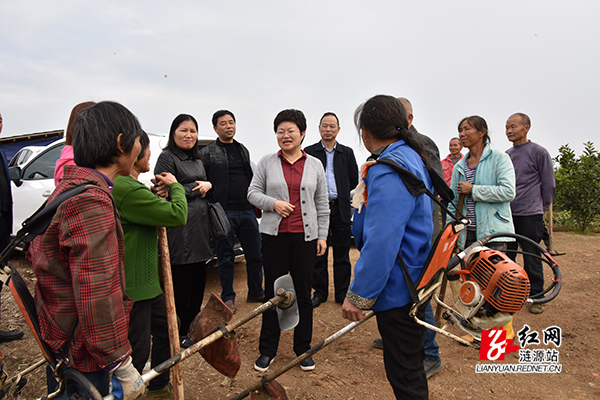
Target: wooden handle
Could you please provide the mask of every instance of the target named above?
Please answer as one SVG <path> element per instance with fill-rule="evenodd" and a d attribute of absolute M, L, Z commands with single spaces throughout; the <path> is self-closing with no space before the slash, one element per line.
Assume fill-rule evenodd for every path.
<path fill-rule="evenodd" d="M 460 217 L 460 213 L 462 213 L 462 209 L 464 204 L 465 198 L 465 194 L 460 194 L 459 196 L 457 210 L 456 217 L 458 218 Z"/>
<path fill-rule="evenodd" d="M 169 334 L 171 351 L 171 357 L 180 353 L 180 345 L 176 309 L 174 299 L 174 293 L 171 269 L 167 235 L 165 227 L 158 227 L 159 248 L 160 252 L 161 266 L 160 264 L 162 274 L 164 295 L 165 299 Z M 178 364 L 172 368 L 173 378 L 174 396 L 175 400 L 184 400 L 183 376 L 182 365 Z"/>

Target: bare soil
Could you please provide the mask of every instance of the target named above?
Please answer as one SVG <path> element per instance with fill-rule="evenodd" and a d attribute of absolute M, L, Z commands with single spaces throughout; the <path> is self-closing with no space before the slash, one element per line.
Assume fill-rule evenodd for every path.
<path fill-rule="evenodd" d="M 547 306 L 543 314 L 535 315 L 525 310 L 516 314 L 513 323 L 516 332 L 526 324 L 540 334 L 545 328 L 555 325 L 562 328 L 562 343 L 559 349 L 559 362 L 562 366 L 562 373 L 552 374 L 481 374 L 475 372 L 475 365 L 490 361 L 479 361 L 479 349 L 464 346 L 446 337 L 437 337 L 444 368 L 428 380 L 431 399 L 579 399 L 600 398 L 600 312 L 598 306 L 600 287 L 600 236 L 586 236 L 563 232 L 555 233 L 554 246 L 567 254 L 556 258 L 561 265 L 564 284 L 559 297 Z M 276 380 L 285 388 L 290 399 L 390 399 L 395 398 L 384 373 L 382 351 L 372 347 L 372 341 L 379 336 L 374 318 L 315 355 L 316 369 L 311 372 L 304 372 L 297 366 Z M 229 399 L 258 381 L 262 376 L 251 368 L 258 355 L 258 340 L 261 320 L 259 316 L 236 330 L 243 365 L 235 379 L 230 379 L 221 375 L 208 365 L 199 354 L 183 362 L 185 396 L 189 399 Z M 43 357 L 9 291 L 5 289 L 2 293 L 2 319 L 0 328 L 6 330 L 25 330 L 25 337 L 19 341 L 0 344 L 0 350 L 4 355 L 5 368 L 11 377 Z M 340 305 L 333 302 L 331 298 L 314 311 L 314 345 L 348 324 L 341 316 Z M 256 304 L 246 303 L 245 265 L 241 262 L 237 264 L 236 287 L 238 294 L 236 318 L 254 309 Z M 22 398 L 37 398 L 45 393 L 44 367 L 28 375 L 30 381 L 21 394 Z M 271 373 L 294 358 L 292 347 L 292 331 L 282 333 L 279 353 L 271 367 Z M 29 263 L 21 257 L 13 261 L 32 289 L 35 279 Z M 220 288 L 216 268 L 209 268 L 205 302 L 211 292 L 220 293 Z M 502 363 L 518 364 L 518 353 L 510 353 Z M 464 334 L 457 328 L 449 325 L 448 330 L 459 335 Z M 358 257 L 358 251 L 353 249 L 351 254 L 353 263 Z M 548 349 L 554 348 L 553 344 L 532 347 Z"/>

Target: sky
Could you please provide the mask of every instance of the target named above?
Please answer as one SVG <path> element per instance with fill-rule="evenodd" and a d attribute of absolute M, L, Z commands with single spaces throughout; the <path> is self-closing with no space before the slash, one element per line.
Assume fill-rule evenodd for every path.
<path fill-rule="evenodd" d="M 531 116 L 530 139 L 545 146 L 554 158 L 560 146 L 568 143 L 579 156 L 587 140 L 599 147 L 596 116 L 600 90 L 600 1 L 463 1 L 333 0 L 309 1 L 283 0 L 159 1 L 18 0 L 0 2 L 0 111 L 4 120 L 3 137 L 65 128 L 71 108 L 78 102 L 110 100 L 122 103 L 138 117 L 145 131 L 167 134 L 171 121 L 180 113 L 190 113 L 198 119 L 200 135 L 215 137 L 210 117 L 218 109 L 229 109 L 237 116 L 237 139 L 246 145 L 256 163 L 264 155 L 278 150 L 272 124 L 277 112 L 292 107 L 304 111 L 308 124 L 305 146 L 319 141 L 318 120 L 327 111 L 337 112 L 342 129 L 337 140 L 354 148 L 359 164 L 368 154 L 359 142 L 353 119 L 356 108 L 375 94 L 409 97 L 414 107 L 414 126 L 437 143 L 443 158 L 448 152 L 448 140 L 457 134 L 457 123 L 464 117 L 478 114 L 487 120 L 494 149 L 505 150 L 511 146 L 504 133 L 506 118 L 518 111 Z"/>

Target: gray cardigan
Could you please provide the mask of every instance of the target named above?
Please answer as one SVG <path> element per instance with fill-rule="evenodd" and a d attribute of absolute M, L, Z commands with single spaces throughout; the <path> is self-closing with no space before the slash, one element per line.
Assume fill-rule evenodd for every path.
<path fill-rule="evenodd" d="M 284 177 L 280 157 L 275 153 L 263 157 L 259 162 L 248 190 L 248 202 L 264 211 L 260 224 L 260 232 L 273 236 L 277 235 L 282 217 L 273 210 L 274 200 L 281 200 L 289 202 L 289 193 L 287 184 Z M 329 224 L 329 207 L 325 173 L 321 163 L 317 158 L 307 155 L 302 176 L 300 198 L 302 206 L 305 241 L 310 241 L 318 239 L 327 240 Z"/>

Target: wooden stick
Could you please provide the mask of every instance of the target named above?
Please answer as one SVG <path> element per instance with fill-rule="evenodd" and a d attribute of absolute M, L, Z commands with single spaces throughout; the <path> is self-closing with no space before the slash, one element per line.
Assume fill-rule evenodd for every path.
<path fill-rule="evenodd" d="M 351 323 L 347 325 L 307 351 L 289 362 L 274 372 L 268 375 L 264 375 L 261 380 L 231 399 L 232 400 L 240 400 L 245 398 L 253 391 L 261 389 L 265 383 L 272 381 L 303 361 L 314 354 L 335 341 L 358 326 L 362 324 L 375 315 L 374 311 L 368 311 L 361 320 Z"/>
<path fill-rule="evenodd" d="M 549 246 L 548 246 L 551 252 L 554 249 L 553 244 L 553 207 L 552 202 L 549 207 Z"/>
<path fill-rule="evenodd" d="M 444 274 L 442 280 L 440 291 L 438 297 L 443 301 L 445 297 L 447 285 L 448 280 L 446 274 Z M 437 304 L 434 318 L 436 326 L 439 327 L 441 322 L 441 318 L 443 311 L 443 307 L 442 307 L 438 304 Z"/>
<path fill-rule="evenodd" d="M 175 355 L 169 359 L 164 361 L 153 369 L 141 375 L 142 380 L 145 384 L 158 376 L 177 366 L 182 362 L 195 354 L 205 347 L 211 344 L 232 332 L 238 327 L 246 323 L 252 319 L 279 304 L 284 304 L 295 301 L 292 293 L 281 288 L 279 288 L 276 295 L 265 303 L 245 315 L 223 327 L 195 343 L 190 347 Z M 103 397 L 103 400 L 115 400 L 115 396 L 111 393 Z"/>
<path fill-rule="evenodd" d="M 549 253 L 554 256 L 557 256 L 566 254 L 565 252 L 561 252 L 555 249 L 553 245 L 553 207 L 552 202 L 549 207 L 549 239 L 548 241 Z"/>
<path fill-rule="evenodd" d="M 441 286 L 438 298 L 442 301 L 444 300 L 447 286 L 447 276 L 444 274 L 441 285 Z M 440 326 L 441 317 L 443 312 L 443 308 L 438 305 L 436 308 L 434 319 L 435 319 L 436 326 Z M 460 216 L 459 212 L 461 212 L 464 204 L 465 198 L 465 194 L 460 194 L 459 196 L 456 216 L 457 218 Z"/>
<path fill-rule="evenodd" d="M 161 268 L 166 307 L 171 353 L 172 357 L 180 353 L 180 347 L 176 309 L 174 299 L 174 293 L 171 269 L 169 248 L 168 247 L 168 241 L 165 227 L 158 227 L 159 246 L 161 262 Z M 183 376 L 182 365 L 179 364 L 172 367 L 173 377 L 174 396 L 175 400 L 184 400 Z"/>

